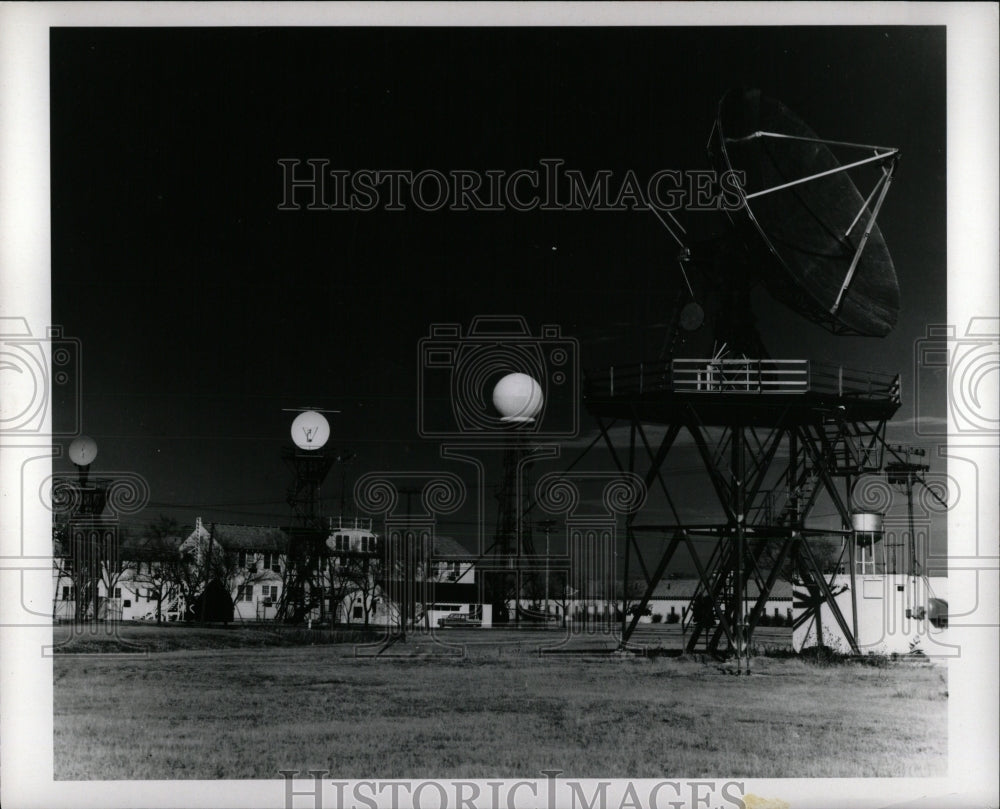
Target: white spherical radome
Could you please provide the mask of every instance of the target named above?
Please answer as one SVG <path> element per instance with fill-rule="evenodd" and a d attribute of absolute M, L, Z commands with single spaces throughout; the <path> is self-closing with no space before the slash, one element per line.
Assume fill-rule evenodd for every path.
<path fill-rule="evenodd" d="M 541 410 L 544 399 L 540 386 L 536 380 L 524 373 L 512 373 L 503 377 L 493 389 L 493 405 L 501 416 L 501 420 L 507 422 L 532 422 Z"/>
<path fill-rule="evenodd" d="M 330 428 L 329 423 L 323 415 L 315 411 L 306 411 L 299 414 L 294 420 L 291 427 L 291 435 L 294 443 L 300 450 L 313 451 L 321 449 L 327 442 L 330 436 Z"/>

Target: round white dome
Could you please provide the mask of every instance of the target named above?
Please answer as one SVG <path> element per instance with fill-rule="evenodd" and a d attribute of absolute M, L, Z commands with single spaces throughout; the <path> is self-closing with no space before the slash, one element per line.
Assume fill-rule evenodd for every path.
<path fill-rule="evenodd" d="M 326 418 L 320 413 L 313 411 L 306 411 L 299 414 L 294 420 L 291 427 L 292 440 L 299 449 L 306 450 L 318 450 L 326 444 L 330 436 L 330 427 Z"/>
<path fill-rule="evenodd" d="M 512 373 L 505 376 L 498 382 L 493 391 L 493 404 L 501 416 L 501 420 L 507 422 L 532 422 L 541 410 L 544 401 L 541 389 L 537 381 L 530 376 L 522 373 Z"/>
<path fill-rule="evenodd" d="M 71 461 L 78 466 L 86 466 L 93 462 L 97 455 L 98 448 L 95 440 L 87 436 L 80 436 L 72 441 L 68 450 L 68 454 Z"/>

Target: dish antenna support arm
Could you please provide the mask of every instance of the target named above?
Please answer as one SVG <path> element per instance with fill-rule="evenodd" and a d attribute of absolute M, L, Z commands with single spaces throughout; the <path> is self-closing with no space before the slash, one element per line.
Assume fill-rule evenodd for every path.
<path fill-rule="evenodd" d="M 833 306 L 829 310 L 831 315 L 836 315 L 840 308 L 844 295 L 849 287 L 861 256 L 876 222 L 877 216 L 890 187 L 899 155 L 899 149 L 887 147 L 878 147 L 814 138 L 808 138 L 758 130 L 745 138 L 726 139 L 732 142 L 736 142 L 760 138 L 776 138 L 855 148 L 874 149 L 875 155 L 841 166 L 750 193 L 744 193 L 744 201 L 779 191 L 864 165 L 877 162 L 886 163 L 882 175 L 845 234 L 845 239 L 857 223 L 863 212 L 869 205 L 873 196 L 878 192 L 878 196 L 867 225 L 856 249 L 851 263 L 839 290 Z"/>
<path fill-rule="evenodd" d="M 881 188 L 867 225 L 856 250 L 850 266 L 832 307 L 829 312 L 834 316 L 838 312 L 844 296 L 853 278 L 855 270 L 872 231 L 875 225 L 878 214 L 890 187 L 899 153 L 894 153 L 887 168 L 883 169 L 883 176 L 879 181 Z M 862 210 L 867 206 L 868 200 Z"/>

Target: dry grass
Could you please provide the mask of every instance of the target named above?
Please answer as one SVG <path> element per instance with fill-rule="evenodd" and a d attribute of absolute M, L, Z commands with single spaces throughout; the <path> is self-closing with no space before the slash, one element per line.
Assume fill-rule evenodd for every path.
<path fill-rule="evenodd" d="M 897 663 L 881 668 L 852 664 L 819 666 L 792 659 L 756 659 L 753 677 L 733 677 L 716 665 L 687 658 L 541 658 L 498 649 L 461 659 L 433 658 L 355 659 L 346 645 L 153 654 L 141 659 L 62 655 L 55 660 L 55 778 L 64 779 L 275 778 L 281 769 L 326 769 L 335 777 L 539 777 L 542 769 L 561 769 L 567 777 L 871 777 L 944 775 L 946 768 L 947 689 L 944 669 L 930 664 Z"/>
<path fill-rule="evenodd" d="M 134 653 L 282 646 L 291 646 L 362 642 L 376 636 L 374 630 L 366 631 L 362 628 L 309 629 L 277 624 L 249 625 L 233 623 L 227 626 L 203 626 L 180 623 L 148 624 L 138 623 L 78 628 L 71 624 L 60 624 L 53 628 L 55 654 Z"/>

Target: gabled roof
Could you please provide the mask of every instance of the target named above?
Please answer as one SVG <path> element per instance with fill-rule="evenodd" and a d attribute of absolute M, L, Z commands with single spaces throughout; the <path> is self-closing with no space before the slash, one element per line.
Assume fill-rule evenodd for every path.
<path fill-rule="evenodd" d="M 118 546 L 118 559 L 127 562 L 141 562 L 177 559 L 182 541 L 180 537 L 158 537 L 126 536 Z M 72 554 L 68 542 L 56 541 L 53 546 L 53 558 L 67 558 Z"/>
<path fill-rule="evenodd" d="M 283 553 L 288 549 L 288 536 L 282 529 L 273 526 L 215 523 L 209 525 L 213 540 L 228 550 L 239 550 L 263 552 L 267 551 Z"/>
<path fill-rule="evenodd" d="M 474 554 L 471 551 L 459 542 L 451 537 L 435 535 L 433 542 L 433 553 L 435 556 L 454 557 L 468 557 Z"/>
<path fill-rule="evenodd" d="M 119 547 L 119 554 L 123 561 L 148 562 L 175 559 L 179 556 L 179 549 L 182 542 L 181 537 L 127 537 Z"/>

